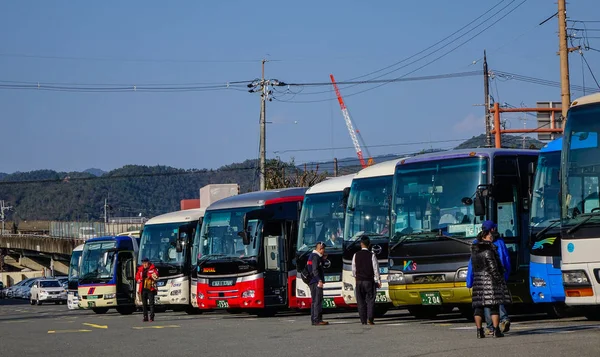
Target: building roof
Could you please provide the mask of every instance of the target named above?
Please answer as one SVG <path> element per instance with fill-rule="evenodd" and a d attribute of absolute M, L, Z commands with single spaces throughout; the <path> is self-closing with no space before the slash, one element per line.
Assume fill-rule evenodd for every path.
<path fill-rule="evenodd" d="M 145 223 L 145 225 L 151 225 L 169 223 L 189 222 L 198 220 L 204 216 L 206 208 L 197 208 L 195 209 L 181 210 L 160 215 L 152 218 Z"/>
<path fill-rule="evenodd" d="M 287 188 L 283 189 L 279 189 L 251 192 L 225 198 L 215 202 L 208 207 L 207 211 L 223 209 L 250 207 L 264 206 L 267 201 L 287 198 L 292 199 L 303 200 L 307 188 Z"/>
<path fill-rule="evenodd" d="M 338 177 L 332 177 L 325 180 L 312 186 L 306 191 L 306 195 L 323 193 L 334 192 L 340 192 L 344 190 L 344 188 L 351 186 L 352 180 L 357 174 L 350 174 Z"/>

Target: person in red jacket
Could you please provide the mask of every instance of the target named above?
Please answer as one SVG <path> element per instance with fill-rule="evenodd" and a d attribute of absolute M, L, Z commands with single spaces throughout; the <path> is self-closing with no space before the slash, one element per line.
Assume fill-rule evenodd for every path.
<path fill-rule="evenodd" d="M 157 291 L 156 284 L 158 277 L 158 272 L 155 266 L 151 263 L 147 257 L 142 258 L 142 264 L 138 269 L 136 275 L 136 280 L 138 284 L 138 294 L 141 294 L 141 298 L 143 306 L 143 321 L 148 322 L 148 305 L 150 309 L 150 322 L 154 321 L 154 308 L 155 296 Z"/>

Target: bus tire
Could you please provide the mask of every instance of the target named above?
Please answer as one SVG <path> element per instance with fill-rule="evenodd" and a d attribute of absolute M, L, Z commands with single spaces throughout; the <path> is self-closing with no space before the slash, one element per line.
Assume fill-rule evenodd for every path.
<path fill-rule="evenodd" d="M 600 321 L 600 308 L 596 306 L 590 306 L 584 308 L 584 315 L 588 320 L 593 321 Z"/>
<path fill-rule="evenodd" d="M 119 314 L 124 315 L 130 315 L 134 313 L 136 309 L 135 307 L 126 306 L 124 307 L 117 307 L 116 309 Z"/>
<path fill-rule="evenodd" d="M 185 310 L 186 314 L 191 315 L 195 315 L 202 314 L 203 311 L 198 308 L 194 308 L 194 307 L 190 305 Z"/>
<path fill-rule="evenodd" d="M 103 314 L 107 313 L 109 309 L 104 307 L 100 307 L 102 308 L 93 308 L 92 311 L 96 314 Z"/>
<path fill-rule="evenodd" d="M 374 316 L 378 318 L 380 318 L 382 317 L 388 312 L 389 308 L 390 307 L 384 306 L 377 306 L 376 304 L 374 311 Z"/>
<path fill-rule="evenodd" d="M 429 308 L 421 306 L 414 306 L 409 308 L 408 307 L 409 314 L 413 316 L 418 319 L 433 319 L 438 316 L 439 310 L 433 308 Z"/>
<path fill-rule="evenodd" d="M 554 303 L 547 307 L 547 315 L 551 318 L 558 319 L 563 318 L 567 315 L 566 312 L 566 305 L 563 303 Z"/>

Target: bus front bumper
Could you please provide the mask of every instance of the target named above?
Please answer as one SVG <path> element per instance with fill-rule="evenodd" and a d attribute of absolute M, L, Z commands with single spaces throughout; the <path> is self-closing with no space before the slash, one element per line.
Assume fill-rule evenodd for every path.
<path fill-rule="evenodd" d="M 467 288 L 464 282 L 454 282 L 450 283 L 424 284 L 389 284 L 389 292 L 392 303 L 396 306 L 423 305 L 423 296 L 427 293 L 438 293 L 441 300 L 441 305 L 448 305 L 471 304 L 471 289 Z"/>

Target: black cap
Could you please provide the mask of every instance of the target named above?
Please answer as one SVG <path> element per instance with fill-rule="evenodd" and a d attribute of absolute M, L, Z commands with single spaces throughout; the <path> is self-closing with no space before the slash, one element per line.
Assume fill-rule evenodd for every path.
<path fill-rule="evenodd" d="M 142 262 L 149 262 L 149 259 L 146 257 L 145 256 L 142 260 Z"/>

